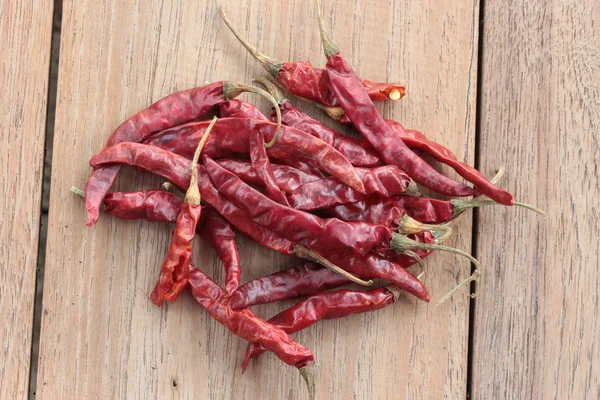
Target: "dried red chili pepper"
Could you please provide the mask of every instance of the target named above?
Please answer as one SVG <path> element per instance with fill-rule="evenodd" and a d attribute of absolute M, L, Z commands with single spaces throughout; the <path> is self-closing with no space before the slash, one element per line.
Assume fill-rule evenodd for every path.
<path fill-rule="evenodd" d="M 330 41 L 324 31 L 320 6 L 318 8 L 320 31 L 327 58 L 326 71 L 330 81 L 332 90 L 339 101 L 340 105 L 358 130 L 379 154 L 386 163 L 396 165 L 404 171 L 417 182 L 430 189 L 442 194 L 452 196 L 469 196 L 477 194 L 477 191 L 461 183 L 453 181 L 438 172 L 408 148 L 398 137 L 381 116 L 350 66 L 340 55 L 337 46 Z"/>
<path fill-rule="evenodd" d="M 192 267 L 189 273 L 189 283 L 194 297 L 198 303 L 210 313 L 213 318 L 226 327 L 234 334 L 250 342 L 259 344 L 266 349 L 272 352 L 282 361 L 299 369 L 307 384 L 312 398 L 314 394 L 314 355 L 306 348 L 295 342 L 281 329 L 274 326 L 259 318 L 246 308 L 235 310 L 229 306 L 226 295 L 219 286 L 215 284 L 212 280 L 198 269 Z"/>
<path fill-rule="evenodd" d="M 365 193 L 360 193 L 342 184 L 336 179 L 331 177 L 303 184 L 288 195 L 289 204 L 294 208 L 301 210 L 308 211 L 335 206 L 336 205 L 356 202 L 365 199 L 367 196 L 375 194 L 384 197 L 388 197 L 401 194 L 406 191 L 410 182 L 410 178 L 402 171 L 397 167 L 393 165 L 388 165 L 371 169 L 355 168 L 365 186 Z"/>
<path fill-rule="evenodd" d="M 267 90 L 280 105 L 281 116 L 283 124 L 296 128 L 319 138 L 333 147 L 346 157 L 355 167 L 374 167 L 382 165 L 379 155 L 375 151 L 370 144 L 363 140 L 357 138 L 349 137 L 332 129 L 305 113 L 294 107 L 281 93 L 274 83 L 266 78 L 256 78 L 252 81 L 260 83 L 265 86 Z"/>
<path fill-rule="evenodd" d="M 188 283 L 190 264 L 192 253 L 192 242 L 196 233 L 196 228 L 201 214 L 200 193 L 198 187 L 198 170 L 197 165 L 200 154 L 208 136 L 217 120 L 216 116 L 207 129 L 195 152 L 190 168 L 191 176 L 186 194 L 176 221 L 176 227 L 173 233 L 168 252 L 163 262 L 159 279 L 152 292 L 150 298 L 155 305 L 160 306 L 164 300 L 175 301 L 183 289 Z"/>
<path fill-rule="evenodd" d="M 258 88 L 231 82 L 223 81 L 174 93 L 158 101 L 149 107 L 139 112 L 120 125 L 113 133 L 103 148 L 122 142 L 141 142 L 146 138 L 155 133 L 196 119 L 204 115 L 216 104 L 229 100 L 244 92 L 254 92 L 270 97 L 267 93 Z M 96 169 L 91 173 L 85 188 L 87 220 L 86 224 L 90 226 L 96 223 L 102 201 L 117 176 L 120 166 L 114 165 Z M 274 134 L 272 140 L 276 140 L 277 134 Z"/>
<path fill-rule="evenodd" d="M 392 285 L 386 287 L 373 289 L 367 291 L 349 290 L 340 290 L 321 293 L 302 300 L 293 306 L 272 317 L 268 322 L 290 334 L 300 331 L 322 320 L 342 318 L 355 314 L 373 311 L 383 308 L 395 302 L 401 294 L 400 289 Z M 247 368 L 249 360 L 258 356 L 267 350 L 261 344 L 250 342 L 242 366 L 243 371 Z"/>
<path fill-rule="evenodd" d="M 292 127 L 282 126 L 279 137 L 274 146 L 267 149 L 267 153 L 270 158 L 281 160 L 288 164 L 288 160 L 313 164 L 335 177 L 348 186 L 359 192 L 364 192 L 364 186 L 358 173 L 346 158 L 336 150 L 321 140 Z M 222 118 L 206 144 L 204 154 L 217 158 L 226 157 L 234 153 L 248 155 L 249 151 L 250 134 L 259 130 L 266 138 L 272 138 L 278 126 L 270 122 L 239 118 Z M 165 149 L 177 154 L 190 158 L 194 148 L 207 124 L 206 122 L 195 122 L 166 130 L 147 139 L 144 143 Z"/>
<path fill-rule="evenodd" d="M 152 222 L 161 222 L 163 221 L 172 222 L 176 221 L 178 215 L 183 201 L 173 193 L 160 190 L 143 190 L 136 192 L 112 192 L 107 194 L 104 199 L 104 206 L 103 211 L 119 219 L 126 220 L 137 220 L 142 219 Z M 72 186 L 71 191 L 83 199 L 84 197 L 84 191 Z"/>
<path fill-rule="evenodd" d="M 281 86 L 291 93 L 302 98 L 328 106 L 335 106 L 339 104 L 331 89 L 327 76 L 322 69 L 314 68 L 308 61 L 292 62 L 283 63 L 262 54 L 254 47 L 248 43 L 234 27 L 226 14 L 224 5 L 220 9 L 222 18 L 231 31 L 252 56 L 274 77 Z M 361 84 L 373 100 L 397 100 L 405 95 L 405 84 L 395 83 L 380 83 L 367 80 L 361 80 Z"/>
<path fill-rule="evenodd" d="M 290 193 L 300 186 L 306 183 L 321 180 L 321 177 L 305 173 L 295 168 L 286 165 L 272 164 L 272 167 L 275 179 L 279 188 L 286 193 Z M 215 161 L 224 168 L 237 175 L 245 182 L 254 185 L 259 185 L 263 184 L 256 174 L 251 164 L 247 161 L 236 159 L 220 159 Z"/>
<path fill-rule="evenodd" d="M 256 119 L 266 121 L 270 121 L 270 119 L 261 112 L 257 107 L 252 104 L 238 98 L 225 102 L 219 104 L 219 114 L 221 118 L 227 118 L 231 117 L 246 118 Z"/>
<path fill-rule="evenodd" d="M 310 262 L 306 262 L 295 267 L 259 278 L 251 281 L 241 286 L 233 293 L 229 299 L 229 304 L 233 309 L 246 308 L 254 305 L 270 303 L 301 296 L 308 295 L 349 284 L 349 280 L 334 272 L 326 268 Z"/>
<path fill-rule="evenodd" d="M 224 266 L 225 272 L 225 292 L 228 296 L 233 293 L 238 289 L 241 273 L 241 263 L 238 250 L 236 243 L 236 235 L 229 223 L 212 208 L 210 207 L 203 213 L 202 226 L 200 230 L 201 237 L 210 244 L 217 253 Z"/>
<path fill-rule="evenodd" d="M 290 206 L 285 195 L 278 186 L 264 145 L 265 139 L 263 133 L 257 129 L 251 132 L 249 140 L 250 156 L 253 168 L 262 184 L 264 185 L 266 195 L 273 200 L 283 205 Z"/>
<path fill-rule="evenodd" d="M 225 199 L 204 175 L 205 171 L 204 166 L 198 165 L 198 172 L 203 177 L 198 182 L 200 191 L 204 200 L 214 208 L 235 227 L 258 243 L 287 255 L 294 255 L 317 262 L 326 267 L 336 271 L 356 283 L 368 286 L 372 283 L 356 278 L 317 254 L 296 243 L 292 242 L 265 228 L 250 218 L 244 211 Z M 190 167 L 190 161 L 181 156 L 156 147 L 137 143 L 125 142 L 110 147 L 93 157 L 90 161 L 90 165 L 95 168 L 104 165 L 118 163 L 141 167 L 148 171 L 159 175 L 169 180 L 179 187 L 189 187 Z"/>

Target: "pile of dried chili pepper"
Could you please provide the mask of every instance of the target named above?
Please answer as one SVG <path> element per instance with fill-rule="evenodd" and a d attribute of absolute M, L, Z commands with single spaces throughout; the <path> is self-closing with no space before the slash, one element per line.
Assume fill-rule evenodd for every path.
<path fill-rule="evenodd" d="M 405 95 L 405 84 L 379 83 L 357 77 L 323 27 L 320 4 L 317 0 L 320 32 L 327 60 L 326 69 L 315 68 L 307 61 L 279 62 L 258 52 L 234 27 L 221 7 L 223 20 L 244 46 L 268 71 L 271 77 L 254 79 L 268 89 L 223 81 L 171 94 L 124 121 L 109 138 L 104 148 L 89 161 L 93 169 L 84 191 L 74 188 L 74 192 L 85 199 L 88 226 L 95 224 L 101 211 L 120 219 L 174 222 L 176 226 L 155 287 L 148 288 L 151 301 L 159 307 L 164 300 L 175 301 L 187 287 L 200 306 L 225 327 L 249 343 L 241 371 L 245 370 L 250 359 L 270 350 L 285 363 L 298 367 L 307 384 L 311 398 L 315 395 L 315 357 L 309 350 L 288 336 L 321 320 L 378 310 L 394 303 L 403 290 L 428 303 L 431 298 L 422 280 L 425 258 L 434 250 L 453 252 L 471 259 L 474 273 L 444 297 L 437 304 L 479 277 L 479 263 L 465 252 L 440 244 L 452 233 L 451 222 L 471 208 L 487 205 L 521 206 L 545 215 L 534 207 L 514 201 L 512 195 L 417 130 L 405 129 L 400 123 L 384 119 L 372 101 L 397 100 Z M 282 271 L 243 283 L 242 264 L 237 246 L 237 231 L 266 248 L 304 260 Z M 108 192 L 122 165 L 130 165 L 162 177 L 186 191 L 184 199 L 169 191 L 150 189 L 130 193 Z M 199 265 L 192 264 L 192 243 L 197 233 L 208 242 L 222 261 L 226 276 L 223 288 L 213 281 Z M 347 137 L 298 109 L 280 93 L 279 87 L 314 103 L 339 122 L 352 124 L 363 138 Z M 267 320 L 256 316 L 249 307 L 299 297 L 298 303 Z M 419 156 L 424 153 L 456 170 L 470 185 L 445 177 Z M 254 92 L 268 98 L 274 109 L 267 116 L 251 103 L 235 98 L 242 92 Z M 436 199 L 420 196 L 418 184 L 442 195 L 462 198 Z M 339 289 L 352 282 L 367 287 L 363 289 Z M 368 289 L 376 278 L 381 287 Z M 200 120 L 216 113 L 212 121 Z"/>

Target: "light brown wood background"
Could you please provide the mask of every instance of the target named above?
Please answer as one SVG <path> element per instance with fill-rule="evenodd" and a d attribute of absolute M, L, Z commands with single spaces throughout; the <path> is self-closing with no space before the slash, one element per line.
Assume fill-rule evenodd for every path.
<path fill-rule="evenodd" d="M 598 143 L 600 65 L 598 31 L 600 4 L 531 1 L 525 5 L 485 0 L 483 42 L 479 43 L 480 2 L 325 0 L 324 11 L 335 40 L 360 76 L 375 80 L 404 81 L 410 90 L 404 100 L 379 106 L 384 115 L 424 132 L 473 165 L 475 160 L 477 93 L 480 85 L 479 157 L 482 171 L 490 176 L 501 164 L 509 168 L 503 184 L 521 199 L 549 210 L 548 223 L 527 212 L 497 208 L 483 210 L 474 224 L 469 215 L 459 222 L 449 244 L 476 253 L 483 263 L 483 284 L 471 327 L 466 290 L 438 308 L 434 302 L 470 272 L 467 261 L 438 253 L 428 259 L 425 279 L 434 300 L 429 306 L 406 296 L 386 310 L 318 324 L 292 337 L 313 350 L 317 358 L 319 399 L 463 399 L 470 390 L 473 398 L 599 398 L 598 250 Z M 89 173 L 88 161 L 122 120 L 169 93 L 223 78 L 249 83 L 253 76 L 264 73 L 219 21 L 218 5 L 227 4 L 232 21 L 264 52 L 282 60 L 310 59 L 315 65 L 324 65 L 312 1 L 118 1 L 86 2 L 64 0 L 40 347 L 37 398 L 307 399 L 299 373 L 267 353 L 242 376 L 239 366 L 247 345 L 211 319 L 187 294 L 176 303 L 155 308 L 148 300 L 170 238 L 170 225 L 119 221 L 103 216 L 96 227 L 86 229 L 83 204 L 68 191 L 73 184 L 83 187 Z M 2 95 L 2 201 L 19 207 L 2 208 L 1 321 L 0 398 L 23 398 L 27 390 L 35 255 L 22 249 L 37 248 L 41 167 L 51 9 L 42 4 L 18 13 L 2 2 L 2 35 L 35 24 L 22 15 L 35 15 L 41 44 L 39 51 L 27 50 L 33 41 L 11 42 L 9 60 L 18 59 L 28 74 L 2 69 L 2 81 L 13 97 Z M 245 281 L 272 272 L 295 262 L 240 239 Z M 159 187 L 159 179 L 124 168 L 114 190 Z M 222 267 L 209 248 L 198 239 L 196 262 L 222 283 Z M 294 302 L 256 307 L 257 314 L 267 318 Z M 472 378 L 468 383 L 469 335 L 473 341 Z M 28 118 L 15 119 L 18 104 L 27 104 Z M 30 227 L 27 235 L 16 236 L 22 220 Z M 36 82 L 41 93 L 26 97 Z M 20 263 L 8 264 L 5 249 Z M 246 96 L 267 111 L 266 102 Z M 298 103 L 303 109 L 325 118 L 307 105 Z M 31 184 L 29 191 L 12 189 Z M 472 242 L 473 226 L 479 238 Z M 482 68 L 478 83 L 478 57 Z"/>
<path fill-rule="evenodd" d="M 0 168 L 0 266 L 0 399 L 24 398 L 28 393 L 35 282 L 38 253 L 44 149 L 44 132 L 45 128 L 52 15 L 52 3 L 45 1 L 1 1 L 0 6 Z"/>

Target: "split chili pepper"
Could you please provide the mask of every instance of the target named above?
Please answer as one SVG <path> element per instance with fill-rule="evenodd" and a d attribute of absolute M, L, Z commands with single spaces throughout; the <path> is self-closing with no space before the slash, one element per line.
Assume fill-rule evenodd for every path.
<path fill-rule="evenodd" d="M 394 285 L 373 289 L 367 291 L 349 290 L 340 290 L 320 293 L 302 300 L 293 306 L 272 317 L 268 322 L 289 334 L 300 331 L 322 320 L 342 318 L 355 314 L 373 311 L 383 308 L 393 303 L 399 298 L 401 290 Z M 246 370 L 249 360 L 263 354 L 266 350 L 260 343 L 250 342 L 242 366 L 242 371 Z"/>
<path fill-rule="evenodd" d="M 362 280 L 353 276 L 312 251 L 297 243 L 292 242 L 265 228 L 250 218 L 244 211 L 221 195 L 204 175 L 205 167 L 199 164 L 197 172 L 203 176 L 198 182 L 200 191 L 203 199 L 214 208 L 235 227 L 258 243 L 286 255 L 293 255 L 316 262 L 345 276 L 356 283 L 368 286 L 373 282 Z M 89 163 L 93 168 L 118 163 L 141 167 L 150 172 L 160 175 L 180 187 L 189 187 L 190 175 L 190 161 L 181 156 L 156 147 L 137 143 L 126 142 L 117 144 L 106 149 L 92 158 Z"/>
<path fill-rule="evenodd" d="M 158 101 L 149 107 L 139 112 L 124 122 L 116 129 L 108 140 L 104 148 L 123 142 L 141 142 L 146 138 L 153 134 L 184 123 L 195 120 L 207 113 L 213 106 L 236 97 L 244 92 L 253 92 L 261 94 L 271 101 L 275 101 L 267 93 L 258 88 L 233 82 L 222 81 L 174 93 Z M 86 224 L 90 226 L 96 223 L 102 201 L 117 176 L 120 166 L 114 165 L 96 169 L 92 171 L 85 188 L 87 220 Z M 272 145 L 276 139 L 279 131 L 277 129 L 268 145 Z M 277 109 L 277 103 L 273 105 Z M 277 124 L 280 125 L 280 117 Z"/>
<path fill-rule="evenodd" d="M 289 164 L 288 160 L 312 164 L 335 177 L 341 182 L 359 192 L 366 191 L 358 173 L 346 158 L 336 150 L 321 140 L 292 127 L 282 126 L 279 137 L 274 146 L 267 149 L 267 153 L 270 158 L 281 160 Z M 267 139 L 272 137 L 278 128 L 276 124 L 270 122 L 241 118 L 222 118 L 206 144 L 204 153 L 212 157 L 219 158 L 229 156 L 233 153 L 248 155 L 250 151 L 249 147 L 250 137 L 253 132 L 260 131 Z M 166 130 L 149 138 L 144 143 L 159 147 L 189 158 L 207 124 L 206 122 L 195 122 Z"/>
<path fill-rule="evenodd" d="M 217 253 L 224 267 L 226 276 L 225 279 L 225 294 L 230 295 L 238 289 L 241 273 L 241 263 L 237 246 L 235 241 L 237 236 L 229 223 L 212 208 L 210 206 L 207 211 L 203 213 L 201 232 L 201 237 L 210 244 Z"/>
<path fill-rule="evenodd" d="M 159 307 L 164 300 L 175 301 L 183 289 L 188 283 L 190 263 L 192 255 L 192 242 L 196 233 L 196 227 L 201 215 L 200 193 L 198 187 L 198 170 L 197 166 L 199 157 L 210 131 L 217 121 L 216 116 L 207 129 L 202 139 L 198 145 L 191 164 L 191 176 L 186 194 L 179 213 L 167 255 L 164 260 L 161 269 L 160 278 L 151 294 L 150 300 Z"/>
<path fill-rule="evenodd" d="M 281 329 L 274 326 L 259 318 L 246 308 L 237 310 L 232 309 L 228 304 L 227 297 L 220 287 L 201 271 L 193 266 L 189 273 L 189 282 L 193 296 L 200 305 L 209 312 L 212 317 L 236 335 L 252 343 L 257 343 L 266 349 L 272 352 L 282 361 L 299 369 L 308 386 L 311 397 L 314 398 L 314 355 L 306 348 L 295 342 Z"/>
<path fill-rule="evenodd" d="M 395 165 L 387 165 L 371 169 L 355 168 L 365 186 L 365 193 L 360 193 L 342 184 L 336 179 L 331 177 L 303 184 L 290 193 L 288 199 L 291 206 L 297 209 L 307 211 L 330 207 L 341 204 L 353 203 L 365 199 L 367 196 L 375 194 L 384 197 L 388 197 L 398 195 L 405 192 L 410 182 L 410 178 Z"/>
<path fill-rule="evenodd" d="M 398 137 L 381 116 L 350 66 L 340 55 L 337 46 L 330 41 L 324 30 L 320 5 L 319 3 L 318 11 L 321 36 L 328 61 L 326 65 L 326 72 L 329 78 L 332 90 L 345 112 L 358 130 L 379 154 L 386 163 L 396 165 L 417 182 L 430 189 L 442 194 L 452 196 L 471 196 L 477 194 L 477 191 L 461 183 L 453 181 L 438 172 L 408 148 Z"/>
<path fill-rule="evenodd" d="M 335 106 L 340 105 L 331 89 L 328 78 L 323 69 L 315 68 L 307 61 L 293 62 L 281 62 L 266 56 L 258 51 L 255 47 L 249 44 L 233 26 L 226 13 L 225 7 L 221 6 L 220 11 L 222 19 L 240 42 L 248 51 L 277 81 L 284 89 L 302 98 L 327 106 Z M 397 100 L 405 95 L 405 85 L 397 83 L 380 83 L 367 80 L 361 80 L 361 85 L 368 93 L 372 100 Z"/>
<path fill-rule="evenodd" d="M 349 284 L 351 281 L 328 269 L 310 262 L 306 262 L 295 267 L 259 278 L 251 281 L 241 286 L 233 293 L 229 299 L 229 304 L 233 309 L 246 308 L 254 305 L 270 303 L 288 299 L 305 295 L 309 295 Z"/>
<path fill-rule="evenodd" d="M 254 171 L 255 171 L 259 179 L 264 185 L 267 196 L 273 200 L 285 206 L 290 206 L 285 195 L 277 185 L 269 159 L 264 145 L 265 139 L 263 133 L 258 130 L 253 130 L 250 135 L 249 143 L 250 151 L 250 157 Z"/>
<path fill-rule="evenodd" d="M 252 79 L 253 81 L 264 85 L 269 93 L 270 93 L 280 106 L 281 116 L 283 124 L 296 128 L 317 137 L 332 146 L 347 158 L 355 167 L 374 167 L 382 165 L 379 155 L 375 151 L 370 144 L 363 140 L 357 138 L 349 137 L 330 128 L 307 114 L 294 107 L 281 93 L 274 83 L 265 77 Z"/>

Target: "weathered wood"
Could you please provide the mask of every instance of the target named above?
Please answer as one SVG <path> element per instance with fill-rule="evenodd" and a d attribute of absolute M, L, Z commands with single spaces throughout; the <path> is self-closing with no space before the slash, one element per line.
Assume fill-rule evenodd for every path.
<path fill-rule="evenodd" d="M 265 73 L 246 53 L 218 19 L 217 2 L 86 2 L 66 1 L 64 5 L 53 172 L 38 391 L 43 398 L 307 398 L 299 373 L 268 354 L 251 364 L 246 375 L 241 377 L 239 366 L 247 344 L 210 319 L 186 294 L 177 302 L 157 309 L 148 300 L 170 237 L 169 225 L 119 221 L 103 216 L 95 228 L 84 227 L 84 207 L 68 190 L 72 184 L 83 186 L 89 173 L 88 161 L 119 123 L 132 114 L 172 91 L 222 79 L 250 82 L 253 76 Z M 471 162 L 473 158 L 478 2 L 415 2 L 358 0 L 352 4 L 338 0 L 325 2 L 325 16 L 332 16 L 333 36 L 358 72 L 369 79 L 403 81 L 410 87 L 407 99 L 381 107 L 386 115 L 420 129 Z M 429 274 L 425 278 L 434 300 L 431 306 L 406 298 L 386 310 L 336 321 L 327 321 L 293 336 L 317 355 L 318 398 L 461 398 L 466 392 L 468 301 L 462 294 L 438 308 L 435 301 L 468 274 L 468 263 L 456 257 L 439 254 L 431 257 Z M 309 1 L 236 1 L 227 2 L 231 19 L 263 52 L 283 60 L 309 59 L 323 66 L 315 12 Z M 241 239 L 245 281 L 276 270 L 293 262 Z M 115 188 L 157 187 L 160 181 L 124 168 Z M 198 241 L 196 263 L 222 281 L 221 267 L 207 247 Z M 470 250 L 471 222 L 468 216 L 455 229 L 459 233 L 450 245 Z M 257 307 L 258 314 L 267 317 L 282 309 L 284 305 Z"/>
<path fill-rule="evenodd" d="M 1 45 L 0 80 L 0 220 L 0 399 L 22 399 L 27 397 L 29 378 L 32 329 L 40 220 L 43 162 L 50 48 L 51 44 L 52 2 L 44 1 L 1 1 L 0 6 L 0 41 Z"/>
<path fill-rule="evenodd" d="M 522 210 L 498 209 L 482 211 L 479 223 L 478 255 L 485 266 L 481 294 L 476 304 L 473 387 L 473 399 L 512 398 L 600 399 L 600 346 L 599 301 L 600 285 L 598 235 L 600 187 L 598 138 L 600 122 L 600 2 L 565 1 L 527 2 L 518 5 L 494 0 L 485 3 L 483 57 L 481 157 L 484 172 L 502 164 L 509 168 L 503 184 L 515 192 L 519 200 L 535 204 L 549 212 L 546 224 L 533 214 Z"/>

